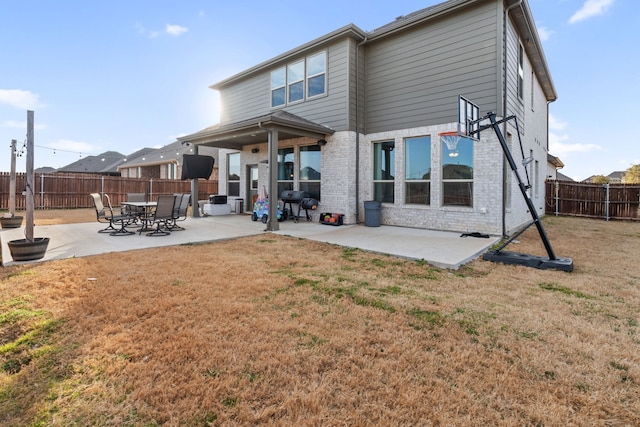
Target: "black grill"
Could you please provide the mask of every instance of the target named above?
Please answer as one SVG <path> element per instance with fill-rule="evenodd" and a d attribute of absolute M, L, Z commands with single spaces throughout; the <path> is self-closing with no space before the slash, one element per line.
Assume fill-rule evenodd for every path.
<path fill-rule="evenodd" d="M 314 199 L 309 198 L 308 193 L 305 191 L 286 190 L 281 193 L 280 197 L 284 204 L 285 212 L 285 219 L 289 218 L 289 214 L 296 223 L 299 217 L 300 219 L 300 213 L 301 209 L 305 210 L 306 217 L 307 221 L 311 221 L 311 217 L 309 216 L 308 209 L 314 209 L 317 207 L 318 201 Z M 297 204 L 297 214 L 294 214 L 292 204 Z M 287 210 L 287 204 L 289 205 Z"/>

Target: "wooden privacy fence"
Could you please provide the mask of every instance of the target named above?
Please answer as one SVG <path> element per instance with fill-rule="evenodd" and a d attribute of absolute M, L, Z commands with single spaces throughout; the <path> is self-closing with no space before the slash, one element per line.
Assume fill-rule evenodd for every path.
<path fill-rule="evenodd" d="M 546 214 L 576 216 L 593 218 L 625 220 L 640 220 L 640 184 L 592 184 L 562 181 L 546 181 Z"/>
<path fill-rule="evenodd" d="M 125 178 L 117 176 L 107 176 L 84 174 L 35 174 L 33 191 L 36 209 L 54 209 L 87 208 L 94 206 L 89 193 L 106 193 L 110 196 L 113 206 L 117 205 L 126 200 L 126 193 L 146 193 L 151 201 L 161 194 L 186 193 L 191 193 L 191 180 L 166 180 L 147 178 Z M 26 210 L 26 197 L 22 195 L 26 185 L 26 173 L 17 173 L 16 178 L 16 210 Z M 0 210 L 8 210 L 9 202 L 9 193 L 10 173 L 0 173 Z M 210 194 L 218 194 L 218 182 L 199 179 L 198 184 L 198 200 L 208 200 Z"/>

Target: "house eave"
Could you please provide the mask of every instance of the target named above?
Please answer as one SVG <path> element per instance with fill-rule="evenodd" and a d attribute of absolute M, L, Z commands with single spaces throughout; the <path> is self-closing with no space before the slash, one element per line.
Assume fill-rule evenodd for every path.
<path fill-rule="evenodd" d="M 527 0 L 523 0 L 519 3 L 512 3 L 519 5 L 510 13 L 520 33 L 523 37 L 523 46 L 528 56 L 531 60 L 533 69 L 540 83 L 548 102 L 552 102 L 556 101 L 558 97 L 544 53 L 540 39 Z"/>
<path fill-rule="evenodd" d="M 152 162 L 131 163 L 127 164 L 126 162 L 118 166 L 118 172 L 122 169 L 131 168 L 143 167 L 156 166 L 174 163 L 179 163 L 179 159 L 170 159 L 172 160 L 168 160 Z"/>
<path fill-rule="evenodd" d="M 286 63 L 293 57 L 298 56 L 304 53 L 319 49 L 338 39 L 350 37 L 360 41 L 365 40 L 366 36 L 366 32 L 362 30 L 353 24 L 349 24 L 336 30 L 277 56 L 219 82 L 210 85 L 209 88 L 215 90 L 219 90 L 230 84 L 234 83 L 256 73 L 260 72 L 266 69 L 270 69 L 281 63 Z"/>
<path fill-rule="evenodd" d="M 283 111 L 273 113 L 214 128 L 208 128 L 199 132 L 178 138 L 180 142 L 220 148 L 242 150 L 244 146 L 265 143 L 268 138 L 268 131 L 279 131 L 279 140 L 283 140 L 304 137 L 323 139 L 328 135 L 333 134 L 334 130 L 324 126 Z"/>
<path fill-rule="evenodd" d="M 561 169 L 565 166 L 563 162 L 557 157 L 550 154 L 547 154 L 547 161 L 551 164 L 557 169 Z"/>

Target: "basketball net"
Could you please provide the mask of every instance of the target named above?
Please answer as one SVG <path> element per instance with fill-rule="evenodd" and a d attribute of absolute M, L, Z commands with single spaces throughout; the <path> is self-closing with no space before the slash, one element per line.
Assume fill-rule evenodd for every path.
<path fill-rule="evenodd" d="M 463 137 L 456 132 L 445 132 L 439 134 L 442 140 L 446 145 L 448 149 L 451 153 L 448 155 L 451 157 L 457 157 L 458 153 L 456 149 L 458 142 Z"/>

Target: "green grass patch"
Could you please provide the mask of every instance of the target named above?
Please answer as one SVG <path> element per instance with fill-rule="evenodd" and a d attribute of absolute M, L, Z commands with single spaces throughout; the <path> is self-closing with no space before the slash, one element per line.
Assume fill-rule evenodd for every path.
<path fill-rule="evenodd" d="M 629 367 L 626 365 L 615 361 L 611 361 L 609 365 L 613 368 L 618 370 L 627 371 L 628 371 Z"/>
<path fill-rule="evenodd" d="M 344 248 L 341 256 L 344 260 L 351 261 L 355 261 L 355 257 L 356 257 L 359 251 L 359 249 L 355 248 Z"/>
<path fill-rule="evenodd" d="M 445 323 L 446 319 L 442 314 L 437 311 L 425 310 L 414 308 L 408 311 L 408 315 L 409 315 L 416 319 L 409 320 L 409 325 L 413 328 L 417 330 L 421 330 L 427 328 L 431 328 L 437 326 L 441 326 Z"/>
<path fill-rule="evenodd" d="M 551 291 L 558 292 L 565 294 L 565 295 L 574 296 L 578 298 L 593 299 L 594 297 L 579 291 L 574 290 L 568 287 L 562 286 L 555 283 L 539 283 L 538 286 L 542 289 Z"/>
<path fill-rule="evenodd" d="M 377 290 L 379 293 L 384 294 L 394 295 L 398 295 L 402 293 L 402 289 L 398 286 L 388 286 Z"/>
<path fill-rule="evenodd" d="M 379 309 L 387 311 L 393 313 L 396 311 L 394 307 L 386 301 L 379 299 L 371 299 L 359 296 L 352 297 L 353 302 L 357 305 Z"/>

